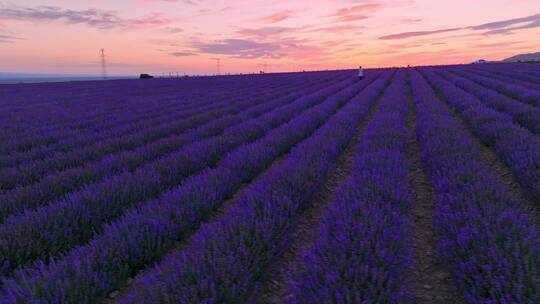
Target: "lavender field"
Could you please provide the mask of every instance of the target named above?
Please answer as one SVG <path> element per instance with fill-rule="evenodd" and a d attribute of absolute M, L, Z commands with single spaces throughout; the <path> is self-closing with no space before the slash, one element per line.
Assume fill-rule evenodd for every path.
<path fill-rule="evenodd" d="M 0 85 L 0 303 L 504 303 L 540 303 L 540 64 L 486 64 L 366 70 L 364 79 L 358 81 L 354 71 L 335 71 L 163 79 Z"/>

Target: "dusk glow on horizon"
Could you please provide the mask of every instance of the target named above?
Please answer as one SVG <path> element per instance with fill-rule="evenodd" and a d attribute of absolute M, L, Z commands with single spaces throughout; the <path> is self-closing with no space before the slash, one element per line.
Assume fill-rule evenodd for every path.
<path fill-rule="evenodd" d="M 499 60 L 516 54 L 540 51 L 540 6 L 538 0 L 449 1 L 401 0 L 262 1 L 256 0 L 217 1 L 205 0 L 88 0 L 72 1 L 50 0 L 0 0 L 0 72 L 100 74 L 100 48 L 106 49 L 109 75 L 133 75 L 141 73 L 157 74 L 173 72 L 193 74 L 210 74 L 216 71 L 216 58 L 220 58 L 222 73 L 249 73 L 264 70 L 271 72 L 354 68 L 359 65 L 370 67 L 465 63 L 478 59 Z"/>

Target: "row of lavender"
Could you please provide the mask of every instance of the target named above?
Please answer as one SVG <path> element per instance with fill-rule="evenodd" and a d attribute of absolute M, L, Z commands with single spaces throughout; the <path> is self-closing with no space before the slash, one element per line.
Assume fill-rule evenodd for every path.
<path fill-rule="evenodd" d="M 472 69 L 466 66 L 450 67 L 448 68 L 460 71 L 466 71 L 469 78 L 473 79 L 484 86 L 498 91 L 518 100 L 540 108 L 540 88 L 537 86 L 540 81 L 540 76 L 534 76 L 526 80 L 522 80 L 513 76 L 513 73 L 507 74 L 512 67 L 505 65 L 494 65 L 497 67 L 493 73 L 482 73 L 481 69 Z M 520 66 L 515 68 L 520 71 L 524 66 Z M 536 67 L 537 71 L 540 69 Z M 506 74 L 510 76 L 503 76 Z"/>
<path fill-rule="evenodd" d="M 489 64 L 491 65 L 477 66 L 467 66 L 465 70 L 468 70 L 476 74 L 483 75 L 492 78 L 498 79 L 512 84 L 526 87 L 537 90 L 540 90 L 540 64 L 531 65 L 513 64 Z"/>
<path fill-rule="evenodd" d="M 12 152 L 4 156 L 1 163 L 3 167 L 13 166 L 26 161 L 51 157 L 55 153 L 62 152 L 66 152 L 76 148 L 117 136 L 122 136 L 141 129 L 147 126 L 152 126 L 178 116 L 178 112 L 185 112 L 189 110 L 199 113 L 203 113 L 219 106 L 219 101 L 227 100 L 222 98 L 218 99 L 208 99 L 217 101 L 210 103 L 193 98 L 187 103 L 176 100 L 172 102 L 167 102 L 161 99 L 159 101 L 153 100 L 148 104 L 139 104 L 131 111 L 126 111 L 126 114 L 123 113 L 111 119 L 114 112 L 107 117 L 99 117 L 108 122 L 106 125 L 101 125 L 96 120 L 84 122 L 84 128 L 68 125 L 61 125 L 55 130 L 55 134 L 48 134 L 48 139 L 43 133 L 37 135 L 51 142 L 34 147 L 29 150 Z M 32 134 L 28 137 L 17 133 L 17 145 L 25 146 L 24 141 L 34 145 L 39 143 L 33 141 L 37 134 Z M 140 114 L 136 112 L 146 110 Z M 122 117 L 125 115 L 129 117 Z"/>
<path fill-rule="evenodd" d="M 512 171 L 520 183 L 535 200 L 540 199 L 540 137 L 514 122 L 512 115 L 505 111 L 499 112 L 486 105 L 473 95 L 457 87 L 429 69 L 420 69 L 426 75 L 431 83 L 436 87 L 448 102 L 463 118 L 483 143 L 493 148 L 496 153 Z M 536 121 L 540 121 L 539 117 L 535 117 Z"/>
<path fill-rule="evenodd" d="M 19 151 L 8 155 L 3 154 L 0 160 L 0 167 L 9 167 L 0 170 L 2 188 L 9 188 L 34 182 L 48 172 L 53 172 L 74 166 L 89 160 L 97 160 L 106 153 L 113 153 L 126 146 L 129 148 L 178 131 L 189 126 L 182 119 L 197 114 L 198 118 L 191 118 L 192 122 L 211 119 L 220 113 L 212 113 L 240 100 L 247 104 L 276 98 L 288 92 L 294 92 L 303 87 L 307 88 L 315 82 L 324 83 L 331 75 L 310 76 L 302 82 L 298 81 L 291 83 L 269 80 L 257 87 L 223 88 L 212 89 L 206 94 L 192 94 L 190 90 L 178 97 L 171 93 L 165 92 L 152 97 L 146 96 L 145 103 L 141 105 L 133 95 L 125 94 L 123 103 L 134 108 L 124 112 L 130 115 L 138 109 L 144 110 L 151 105 L 148 100 L 152 101 L 154 107 L 158 108 L 159 112 L 148 109 L 147 119 L 137 116 L 130 118 L 133 122 L 123 120 L 124 113 L 113 113 L 114 119 L 107 118 L 113 125 L 103 130 L 97 129 L 95 122 L 89 125 L 87 132 L 82 132 L 70 126 L 57 130 L 61 138 L 56 138 L 55 142 L 43 143 L 47 138 L 41 134 L 41 128 L 32 134 L 31 138 L 25 138 L 16 133 L 11 135 L 18 143 L 38 145 L 29 151 Z M 162 100 L 166 97 L 173 100 L 172 104 Z M 181 101 L 185 99 L 191 100 L 189 105 Z M 32 117 L 31 113 L 27 113 L 28 117 Z M 6 144 L 9 140 L 2 140 Z M 122 91 L 120 86 L 117 91 Z M 83 106 L 86 101 L 82 100 Z M 54 112 L 49 115 L 54 116 Z"/>
<path fill-rule="evenodd" d="M 113 125 L 109 126 L 103 130 L 95 129 L 95 123 L 88 132 L 82 132 L 72 127 L 60 129 L 61 137 L 56 138 L 56 142 L 39 146 L 29 151 L 14 153 L 4 156 L 1 163 L 6 167 L 12 167 L 11 170 L 1 170 L 3 177 L 16 170 L 26 172 L 39 169 L 44 170 L 59 169 L 99 157 L 103 153 L 112 152 L 120 146 L 130 144 L 134 141 L 147 141 L 160 136 L 164 136 L 174 131 L 178 121 L 194 115 L 203 116 L 240 100 L 244 102 L 253 102 L 262 101 L 304 88 L 309 88 L 310 84 L 320 83 L 321 79 L 307 79 L 305 83 L 283 84 L 277 85 L 270 82 L 258 88 L 256 92 L 250 93 L 245 87 L 234 90 L 229 89 L 224 93 L 219 90 L 213 90 L 208 94 L 197 97 L 184 93 L 183 99 L 192 99 L 187 105 L 177 100 L 175 104 L 169 105 L 159 99 L 159 95 L 153 98 L 158 98 L 159 102 L 153 101 L 154 104 L 159 104 L 158 112 L 148 108 L 147 119 L 138 115 L 124 119 L 122 114 L 113 120 Z M 16 185 L 28 179 L 21 172 L 19 177 L 11 183 Z M 29 141 L 34 145 L 33 137 L 20 139 L 17 135 L 17 143 Z M 21 167 L 16 165 L 22 162 L 33 161 Z M 135 106 L 135 108 L 146 109 L 145 104 Z M 136 112 L 130 110 L 125 113 Z M 124 98 L 130 98 L 129 94 Z M 40 139 L 44 136 L 40 134 Z"/>
<path fill-rule="evenodd" d="M 54 90 L 54 87 L 47 87 L 37 90 L 27 89 L 26 94 L 21 94 L 20 98 L 12 98 L 8 93 L 4 93 L 5 99 L 10 101 L 11 109 L 7 107 L 3 113 L 6 117 L 2 121 L 8 132 L 4 133 L 2 144 L 5 152 L 15 149 L 22 149 L 26 150 L 62 138 L 66 138 L 66 133 L 73 136 L 94 131 L 106 130 L 117 123 L 123 124 L 146 117 L 150 118 L 168 108 L 174 110 L 183 106 L 213 102 L 213 98 L 204 100 L 204 96 L 211 97 L 227 88 L 223 86 L 216 86 L 216 90 L 211 90 L 203 93 L 203 87 L 196 86 L 192 89 L 183 91 L 183 86 L 176 87 L 171 84 L 167 87 L 160 85 L 147 85 L 148 92 L 144 93 L 137 89 L 137 83 L 129 82 L 118 82 L 115 87 L 110 84 L 95 84 L 93 92 L 83 91 L 79 93 L 71 94 L 64 89 Z M 34 102 L 26 106 L 18 105 L 26 99 L 28 100 L 45 99 L 39 102 Z M 234 86 L 230 88 L 233 92 L 239 90 L 238 86 Z M 49 120 L 41 121 L 39 116 L 44 116 Z M 20 139 L 15 138 L 12 143 L 9 139 L 17 135 Z M 146 116 L 145 108 L 150 115 Z M 23 129 L 18 132 L 17 128 Z"/>
<path fill-rule="evenodd" d="M 0 222 L 8 215 L 25 209 L 43 205 L 89 184 L 97 182 L 107 176 L 116 175 L 126 171 L 134 171 L 139 167 L 171 153 L 192 142 L 219 135 L 226 129 L 239 124 L 247 119 L 254 119 L 271 110 L 287 104 L 293 100 L 309 93 L 314 89 L 324 86 L 326 84 L 318 84 L 309 89 L 286 95 L 269 102 L 255 103 L 243 102 L 229 106 L 223 111 L 217 111 L 209 116 L 216 118 L 203 124 L 198 124 L 200 120 L 191 118 L 176 123 L 188 131 L 184 133 L 175 133 L 136 148 L 121 150 L 117 153 L 110 154 L 95 162 L 86 162 L 79 166 L 56 172 L 47 175 L 37 182 L 26 186 L 22 186 L 0 195 Z"/>
<path fill-rule="evenodd" d="M 416 71 L 411 71 L 411 81 L 417 115 L 416 129 L 421 150 L 421 157 L 427 166 L 437 197 L 437 211 L 435 223 L 435 230 L 439 238 L 439 252 L 450 265 L 452 274 L 466 301 L 470 303 L 538 303 L 540 299 L 540 249 L 538 228 L 529 221 L 527 215 L 522 212 L 515 196 L 508 185 L 502 182 L 497 174 L 484 160 L 479 144 L 473 140 L 471 135 L 450 112 L 421 75 Z M 443 93 L 457 89 L 450 84 L 438 82 Z M 458 96 L 449 96 L 449 103 L 470 102 L 474 105 L 471 100 L 464 100 Z M 426 72 L 433 81 L 435 76 Z M 478 114 L 468 116 L 481 118 Z"/>
<path fill-rule="evenodd" d="M 196 144 L 198 150 L 188 149 L 184 157 L 176 156 L 176 163 L 164 167 L 182 171 L 182 167 L 197 165 L 193 157 L 218 157 L 234 147 L 256 140 L 251 144 L 237 148 L 218 163 L 216 169 L 206 169 L 184 181 L 180 186 L 162 194 L 160 199 L 144 202 L 140 199 L 131 197 L 121 206 L 109 206 L 110 201 L 87 202 L 79 201 L 56 208 L 47 208 L 49 212 L 57 210 L 58 214 L 53 230 L 42 234 L 51 246 L 47 247 L 34 246 L 35 254 L 46 252 L 50 255 L 60 251 L 54 243 L 67 249 L 74 245 L 84 243 L 92 237 L 93 230 L 101 232 L 88 245 L 76 248 L 57 260 L 37 262 L 35 267 L 15 272 L 16 281 L 7 280 L 5 285 L 26 284 L 26 288 L 7 288 L 6 293 L 22 299 L 52 297 L 76 302 L 103 296 L 126 281 L 131 276 L 147 264 L 157 259 L 188 231 L 192 229 L 227 197 L 233 194 L 237 188 L 267 166 L 277 157 L 301 139 L 306 137 L 354 94 L 376 79 L 377 71 L 363 83 L 353 85 L 348 80 L 307 95 L 284 107 L 277 109 L 257 118 L 251 119 L 232 130 L 216 138 L 212 146 Z M 90 207 L 91 221 L 95 223 L 93 229 L 80 224 L 77 215 L 90 213 L 76 210 Z M 148 174 L 146 184 L 154 184 L 160 188 L 163 184 L 163 178 L 154 180 L 155 174 L 146 169 L 141 171 Z M 34 233 L 40 230 L 36 225 L 35 217 L 29 216 L 28 220 Z M 122 217 L 112 224 L 103 226 L 98 224 L 114 219 L 114 212 Z M 23 247 L 11 246 L 11 256 L 16 257 Z M 43 229 L 50 221 L 51 213 L 43 213 Z M 65 226 L 72 234 L 60 233 L 55 229 Z M 36 240 L 29 235 L 27 245 L 34 244 Z M 184 175 L 197 172 L 186 167 Z M 9 217 L 4 226 L 8 230 L 11 226 Z M 126 180 L 122 177 L 117 184 L 124 186 Z M 26 234 L 25 225 L 20 225 L 20 232 Z M 66 216 L 66 209 L 74 209 L 73 213 Z M 206 156 L 209 148 L 217 151 Z M 52 279 L 48 276 L 59 276 L 63 279 Z M 51 234 L 56 233 L 56 239 L 50 238 Z M 15 236 L 14 241 L 19 242 L 20 238 Z M 299 117 L 291 120 L 300 111 Z M 25 262 L 19 259 L 16 264 Z M 135 179 L 133 188 L 138 184 Z M 100 193 L 109 193 L 109 189 Z M 313 106 L 311 110 L 302 111 Z M 73 227 L 81 227 L 74 231 Z M 65 247 L 66 242 L 72 243 Z M 174 181 L 180 181 L 175 176 Z M 45 243 L 42 237 L 41 244 Z"/>
<path fill-rule="evenodd" d="M 524 103 L 518 101 L 510 97 L 491 89 L 485 87 L 473 81 L 468 79 L 469 73 L 465 73 L 449 69 L 447 70 L 437 69 L 432 70 L 439 73 L 439 75 L 465 91 L 473 95 L 488 106 L 501 113 L 509 115 L 515 123 L 530 131 L 535 134 L 540 134 L 540 108 Z"/>
<path fill-rule="evenodd" d="M 144 109 L 160 110 L 160 104 L 171 105 L 196 101 L 203 102 L 210 102 L 214 100 L 205 98 L 213 95 L 226 94 L 230 91 L 234 92 L 247 86 L 255 89 L 269 84 L 282 85 L 289 82 L 298 84 L 303 80 L 315 77 L 330 77 L 340 73 L 329 72 L 300 76 L 291 76 L 245 77 L 241 79 L 227 78 L 210 80 L 212 79 L 185 80 L 179 81 L 157 80 L 149 82 L 125 81 L 95 82 L 19 85 L 13 86 L 5 85 L 1 87 L 3 99 L 1 100 L 4 112 L 0 113 L 2 127 L 0 135 L 14 134 L 16 130 L 28 134 L 61 129 L 66 126 L 73 128 L 98 120 L 91 124 L 93 128 L 102 128 L 102 123 L 109 124 L 114 122 L 120 115 L 137 115 L 144 114 Z M 115 118 L 112 122 L 109 118 Z"/>
<path fill-rule="evenodd" d="M 8 272 L 16 267 L 34 260 L 57 254 L 76 245 L 90 240 L 95 232 L 99 232 L 103 223 L 114 219 L 123 213 L 124 209 L 135 205 L 140 202 L 157 197 L 164 191 L 178 184 L 187 177 L 216 164 L 219 159 L 239 145 L 253 141 L 263 136 L 269 131 L 288 121 L 302 111 L 323 101 L 325 97 L 350 85 L 351 80 L 345 80 L 314 93 L 305 95 L 288 104 L 256 117 L 246 119 L 240 123 L 224 129 L 217 135 L 201 140 L 193 137 L 176 151 L 162 156 L 156 160 L 139 167 L 132 172 L 127 171 L 117 175 L 107 176 L 101 181 L 89 185 L 78 191 L 70 193 L 64 197 L 35 209 L 22 207 L 23 212 L 7 217 L 0 227 L 0 254 L 3 260 L 3 271 Z"/>
<path fill-rule="evenodd" d="M 183 144 L 194 140 L 217 135 L 224 129 L 239 123 L 244 119 L 256 117 L 272 109 L 329 84 L 325 83 L 318 83 L 309 88 L 304 89 L 272 99 L 274 95 L 266 96 L 263 101 L 253 102 L 249 100 L 233 103 L 220 109 L 163 125 L 159 130 L 141 130 L 152 137 L 146 136 L 131 136 L 116 140 L 114 145 L 100 144 L 94 145 L 95 149 L 83 149 L 75 152 L 53 160 L 49 164 L 56 165 L 68 162 L 81 164 L 60 170 L 55 170 L 43 162 L 34 166 L 26 165 L 27 171 L 16 168 L 12 170 L 0 170 L 6 180 L 15 180 L 19 177 L 37 177 L 41 171 L 44 176 L 37 181 L 24 186 L 20 185 L 0 196 L 1 206 L 10 208 L 13 203 L 32 206 L 38 202 L 42 204 L 60 195 L 64 195 L 90 182 L 94 182 L 105 176 L 119 173 L 125 170 L 133 170 L 144 163 L 176 150 Z M 81 155 L 85 155 L 97 161 L 81 161 Z M 112 150 L 119 150 L 115 153 L 103 154 Z M 264 100 L 272 100 L 272 102 L 264 102 Z M 43 171 L 52 172 L 47 174 Z"/>

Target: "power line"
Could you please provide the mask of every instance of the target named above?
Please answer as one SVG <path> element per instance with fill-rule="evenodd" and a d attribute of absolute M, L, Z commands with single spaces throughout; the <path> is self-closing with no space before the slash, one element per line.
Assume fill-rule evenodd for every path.
<path fill-rule="evenodd" d="M 211 58 L 211 59 L 216 61 L 216 69 L 217 75 L 221 75 L 221 67 L 220 63 L 221 59 L 219 58 Z"/>
<path fill-rule="evenodd" d="M 106 62 L 105 49 L 102 48 L 100 51 L 101 57 L 101 61 L 102 77 L 103 79 L 107 79 L 107 71 Z"/>

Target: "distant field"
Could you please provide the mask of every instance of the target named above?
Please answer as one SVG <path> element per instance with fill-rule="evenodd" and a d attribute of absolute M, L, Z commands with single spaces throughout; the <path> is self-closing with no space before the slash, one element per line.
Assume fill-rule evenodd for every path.
<path fill-rule="evenodd" d="M 4 73 L 0 72 L 0 84 L 7 84 L 30 83 L 53 82 L 80 81 L 101 80 L 104 78 L 103 77 L 97 76 L 87 76 L 67 75 L 45 74 L 30 74 L 8 73 Z M 127 79 L 136 78 L 133 76 L 111 76 L 106 78 L 110 80 L 115 79 Z"/>
<path fill-rule="evenodd" d="M 356 79 L 356 71 L 337 71 L 164 79 L 93 81 L 0 85 L 0 303 L 540 303 L 540 70 L 536 65 L 488 64 L 393 69 L 367 69 L 363 80 Z"/>

